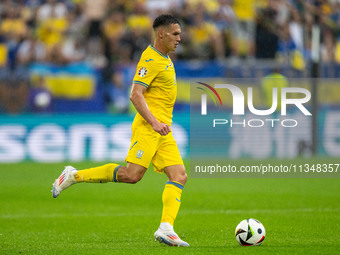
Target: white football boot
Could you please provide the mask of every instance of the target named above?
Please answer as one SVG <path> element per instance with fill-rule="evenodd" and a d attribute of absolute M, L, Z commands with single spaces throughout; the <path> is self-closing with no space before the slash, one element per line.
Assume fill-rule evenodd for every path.
<path fill-rule="evenodd" d="M 77 171 L 74 167 L 70 166 L 66 166 L 64 170 L 62 171 L 61 175 L 57 178 L 53 184 L 52 194 L 54 198 L 58 197 L 60 193 L 64 190 L 77 182 L 75 178 Z"/>
<path fill-rule="evenodd" d="M 174 232 L 173 228 L 169 223 L 169 227 L 163 228 L 159 227 L 157 231 L 154 234 L 155 241 L 159 241 L 160 243 L 164 243 L 170 246 L 181 246 L 186 247 L 190 245 L 186 242 L 180 239 L 176 233 Z"/>

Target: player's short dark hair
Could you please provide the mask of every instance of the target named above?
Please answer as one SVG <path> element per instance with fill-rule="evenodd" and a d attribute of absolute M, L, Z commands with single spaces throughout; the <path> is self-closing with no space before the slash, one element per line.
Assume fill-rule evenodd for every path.
<path fill-rule="evenodd" d="M 178 20 L 174 17 L 172 15 L 166 14 L 162 14 L 155 19 L 153 23 L 153 29 L 155 29 L 161 26 L 167 26 L 173 24 L 180 24 Z"/>

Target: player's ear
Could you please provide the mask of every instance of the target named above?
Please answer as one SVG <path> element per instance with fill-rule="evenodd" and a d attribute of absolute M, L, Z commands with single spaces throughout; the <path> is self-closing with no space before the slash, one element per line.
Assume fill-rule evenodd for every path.
<path fill-rule="evenodd" d="M 158 38 L 162 39 L 164 35 L 164 33 L 163 29 L 159 28 L 157 32 Z"/>

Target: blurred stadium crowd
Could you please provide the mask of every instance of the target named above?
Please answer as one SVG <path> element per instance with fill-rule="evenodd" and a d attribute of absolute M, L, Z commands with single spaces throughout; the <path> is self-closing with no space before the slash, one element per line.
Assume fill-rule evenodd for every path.
<path fill-rule="evenodd" d="M 321 28 L 321 59 L 323 63 L 340 63 L 340 0 L 334 0 L 167 0 L 114 0 L 2 0 L 0 4 L 0 103 L 1 111 L 12 113 L 35 110 L 27 107 L 30 99 L 24 95 L 35 94 L 44 89 L 44 81 L 37 78 L 32 86 L 30 76 L 29 67 L 34 63 L 42 63 L 62 66 L 83 62 L 100 71 L 102 82 L 116 87 L 108 94 L 109 102 L 119 91 L 119 87 L 124 87 L 121 67 L 137 62 L 141 53 L 153 39 L 152 20 L 161 13 L 171 13 L 181 21 L 183 33 L 182 42 L 176 53 L 171 56 L 173 60 L 211 60 L 232 65 L 239 65 L 245 62 L 254 64 L 259 59 L 270 59 L 280 63 L 288 63 L 298 70 L 303 70 L 311 57 L 312 25 L 318 22 Z M 45 95 L 41 100 L 42 104 L 47 100 Z"/>

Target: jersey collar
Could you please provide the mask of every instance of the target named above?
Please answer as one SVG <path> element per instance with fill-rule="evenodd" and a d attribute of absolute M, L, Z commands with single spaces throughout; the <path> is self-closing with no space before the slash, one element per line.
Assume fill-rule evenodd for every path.
<path fill-rule="evenodd" d="M 165 55 L 158 50 L 151 44 L 150 43 L 149 47 L 163 57 L 168 59 L 169 58 L 168 55 Z"/>

